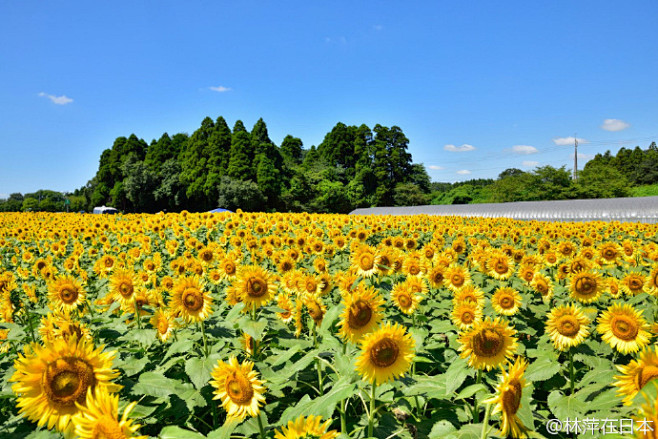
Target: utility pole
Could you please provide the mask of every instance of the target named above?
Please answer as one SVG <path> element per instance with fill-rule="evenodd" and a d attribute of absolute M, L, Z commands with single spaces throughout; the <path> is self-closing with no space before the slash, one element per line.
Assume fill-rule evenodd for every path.
<path fill-rule="evenodd" d="M 574 157 L 574 162 L 573 179 L 576 183 L 578 179 L 577 171 L 578 169 L 577 160 L 577 149 L 578 143 L 577 138 L 577 134 L 574 134 L 574 144 L 575 148 Z"/>

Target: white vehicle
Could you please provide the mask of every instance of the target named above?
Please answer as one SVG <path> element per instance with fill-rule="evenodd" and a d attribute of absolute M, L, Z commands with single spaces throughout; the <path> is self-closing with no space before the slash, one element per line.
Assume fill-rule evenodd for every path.
<path fill-rule="evenodd" d="M 93 214 L 118 214 L 119 212 L 118 210 L 112 207 L 102 206 L 98 207 L 94 207 L 93 212 Z"/>

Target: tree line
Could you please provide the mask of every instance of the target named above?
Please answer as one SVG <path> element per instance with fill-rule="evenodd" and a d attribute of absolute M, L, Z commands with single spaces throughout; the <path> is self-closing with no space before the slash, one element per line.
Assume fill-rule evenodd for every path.
<path fill-rule="evenodd" d="M 500 173 L 497 179 L 480 179 L 454 183 L 432 183 L 432 204 L 457 204 L 576 199 L 627 197 L 632 195 L 632 188 L 636 186 L 658 184 L 658 148 L 653 141 L 645 151 L 638 146 L 633 149 L 621 148 L 614 157 L 609 150 L 602 154 L 598 154 L 585 165 L 583 170 L 578 171 L 576 180 L 574 182 L 572 171 L 564 166 L 557 168 L 550 166 L 540 166 L 529 172 L 514 168 L 510 168 Z"/>
<path fill-rule="evenodd" d="M 91 211 L 94 206 L 109 205 L 124 212 L 205 211 L 218 207 L 251 211 L 296 211 L 345 213 L 359 207 L 429 203 L 430 179 L 423 165 L 413 163 L 408 148 L 409 141 L 400 127 L 376 125 L 371 129 L 367 125 L 349 126 L 338 122 L 319 145 L 306 150 L 301 139 L 288 134 L 278 146 L 270 139 L 266 124 L 261 117 L 249 132 L 239 119 L 231 130 L 222 116 L 215 120 L 206 117 L 192 134 L 179 133 L 172 136 L 166 133 L 149 144 L 135 135 L 116 138 L 112 146 L 101 153 L 97 174 L 85 185 L 68 196 L 71 211 Z M 26 202 L 27 195 L 13 194 L 0 206 L 0 210 L 62 210 L 61 200 L 48 204 Z"/>

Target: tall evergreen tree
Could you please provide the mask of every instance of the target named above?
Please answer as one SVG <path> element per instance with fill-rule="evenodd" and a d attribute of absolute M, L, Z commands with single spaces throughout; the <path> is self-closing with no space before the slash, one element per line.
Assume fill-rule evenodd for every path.
<path fill-rule="evenodd" d="M 302 157 L 303 142 L 300 138 L 294 137 L 291 135 L 287 135 L 281 144 L 280 149 L 282 156 L 286 159 L 295 164 L 301 163 Z"/>
<path fill-rule="evenodd" d="M 182 171 L 180 176 L 182 182 L 187 186 L 186 193 L 188 198 L 192 204 L 192 210 L 207 210 L 212 207 L 212 202 L 207 199 L 204 189 L 208 170 L 208 159 L 209 141 L 214 132 L 214 121 L 207 116 L 202 122 L 200 127 L 192 135 L 187 143 L 186 149 L 182 151 L 181 156 Z"/>
<path fill-rule="evenodd" d="M 254 160 L 254 151 L 252 147 L 250 136 L 243 124 L 239 119 L 235 124 L 232 135 L 229 159 L 228 176 L 236 180 L 240 180 L 244 181 L 249 180 L 256 181 L 255 170 L 252 165 Z"/>

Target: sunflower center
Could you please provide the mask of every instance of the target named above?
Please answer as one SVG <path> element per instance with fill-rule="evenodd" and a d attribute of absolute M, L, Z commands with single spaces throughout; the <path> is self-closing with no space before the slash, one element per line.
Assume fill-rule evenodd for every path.
<path fill-rule="evenodd" d="M 548 290 L 548 286 L 542 281 L 538 281 L 535 288 L 542 296 L 547 294 Z"/>
<path fill-rule="evenodd" d="M 373 364 L 378 367 L 388 367 L 395 363 L 399 355 L 399 348 L 395 341 L 389 338 L 383 338 L 374 345 L 370 351 L 370 359 Z"/>
<path fill-rule="evenodd" d="M 473 323 L 474 319 L 474 314 L 470 311 L 464 311 L 461 315 L 461 321 L 465 324 L 469 324 Z"/>
<path fill-rule="evenodd" d="M 650 381 L 658 377 L 658 366 L 652 365 L 647 365 L 640 370 L 636 377 L 638 390 L 640 390 Z"/>
<path fill-rule="evenodd" d="M 412 264 L 409 268 L 409 272 L 410 274 L 415 276 L 419 274 L 420 272 L 420 268 L 418 265 L 414 264 Z"/>
<path fill-rule="evenodd" d="M 118 421 L 109 416 L 105 415 L 98 419 L 98 421 L 94 427 L 91 438 L 94 439 L 125 439 L 128 437 L 123 433 L 123 428 L 116 422 Z"/>
<path fill-rule="evenodd" d="M 239 404 L 246 404 L 250 402 L 254 394 L 253 387 L 247 378 L 241 374 L 235 373 L 226 380 L 226 392 L 233 402 Z"/>
<path fill-rule="evenodd" d="M 500 307 L 504 309 L 509 309 L 513 308 L 515 303 L 514 299 L 510 296 L 507 295 L 500 298 L 499 303 Z"/>
<path fill-rule="evenodd" d="M 133 285 L 129 282 L 123 281 L 119 286 L 119 293 L 125 298 L 129 298 L 132 296 L 134 289 Z"/>
<path fill-rule="evenodd" d="M 257 277 L 249 278 L 246 284 L 247 288 L 247 294 L 251 297 L 260 297 L 266 294 L 268 287 L 267 283 L 262 279 Z"/>
<path fill-rule="evenodd" d="M 349 315 L 348 320 L 348 324 L 351 328 L 355 329 L 359 329 L 363 327 L 369 323 L 372 317 L 372 310 L 368 303 L 362 300 L 358 300 L 351 306 Z"/>
<path fill-rule="evenodd" d="M 76 301 L 78 297 L 78 293 L 77 289 L 72 288 L 68 286 L 64 286 L 60 291 L 60 297 L 63 302 L 70 305 Z"/>
<path fill-rule="evenodd" d="M 182 302 L 185 308 L 189 311 L 197 311 L 201 309 L 204 303 L 203 296 L 199 290 L 195 288 L 186 288 L 182 295 Z"/>
<path fill-rule="evenodd" d="M 224 271 L 229 275 L 233 275 L 236 271 L 236 266 L 231 262 L 229 262 L 224 265 Z"/>
<path fill-rule="evenodd" d="M 365 253 L 360 256 L 359 260 L 359 264 L 362 270 L 369 270 L 373 268 L 374 264 L 374 259 L 373 255 L 368 253 Z"/>
<path fill-rule="evenodd" d="M 433 282 L 436 284 L 440 284 L 443 280 L 443 273 L 439 271 L 437 271 L 432 274 L 432 276 Z"/>
<path fill-rule="evenodd" d="M 494 357 L 502 350 L 504 341 L 502 335 L 492 329 L 485 329 L 477 333 L 473 338 L 473 351 L 477 357 Z"/>
<path fill-rule="evenodd" d="M 409 308 L 412 303 L 411 297 L 407 294 L 401 294 L 398 298 L 399 305 L 403 308 Z"/>
<path fill-rule="evenodd" d="M 516 414 L 520 406 L 521 399 L 522 395 L 522 387 L 519 381 L 515 379 L 510 382 L 507 389 L 503 392 L 502 399 L 502 404 L 504 413 L 511 415 Z"/>
<path fill-rule="evenodd" d="M 603 253 L 603 257 L 608 260 L 610 260 L 615 259 L 616 255 L 616 252 L 612 249 L 605 249 Z"/>
<path fill-rule="evenodd" d="M 42 376 L 41 383 L 44 390 L 49 400 L 53 402 L 68 406 L 74 406 L 75 402 L 83 403 L 86 397 L 87 388 L 96 384 L 93 369 L 88 363 L 81 359 L 74 357 L 62 357 L 48 364 Z"/>
<path fill-rule="evenodd" d="M 620 315 L 613 317 L 610 325 L 612 333 L 619 339 L 626 341 L 630 341 L 635 340 L 638 334 L 639 330 L 637 322 L 627 316 Z"/>
<path fill-rule="evenodd" d="M 110 258 L 106 258 L 104 262 L 105 262 L 105 266 L 108 268 L 110 268 L 114 265 L 114 261 Z"/>
<path fill-rule="evenodd" d="M 580 323 L 576 317 L 572 315 L 566 315 L 561 317 L 557 322 L 556 327 L 559 333 L 564 336 L 570 337 L 574 337 L 580 330 Z"/>
<path fill-rule="evenodd" d="M 582 277 L 577 279 L 575 284 L 575 288 L 578 293 L 582 295 L 588 296 L 593 294 L 596 292 L 596 288 L 597 284 L 595 280 L 589 277 Z"/>
<path fill-rule="evenodd" d="M 637 291 L 641 290 L 643 286 L 643 282 L 639 279 L 635 278 L 631 278 L 628 283 L 629 289 L 633 291 Z"/>
<path fill-rule="evenodd" d="M 464 277 L 460 274 L 453 274 L 451 277 L 451 281 L 454 286 L 459 287 L 463 285 L 464 283 Z"/>
<path fill-rule="evenodd" d="M 157 325 L 158 332 L 161 334 L 165 334 L 168 330 L 169 328 L 169 324 L 167 320 L 168 319 L 162 318 L 158 321 L 158 327 Z"/>
<path fill-rule="evenodd" d="M 508 266 L 504 262 L 500 261 L 495 264 L 495 271 L 499 274 L 505 274 L 508 270 Z"/>

